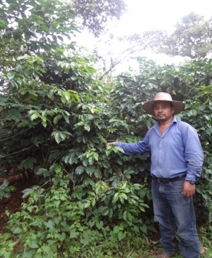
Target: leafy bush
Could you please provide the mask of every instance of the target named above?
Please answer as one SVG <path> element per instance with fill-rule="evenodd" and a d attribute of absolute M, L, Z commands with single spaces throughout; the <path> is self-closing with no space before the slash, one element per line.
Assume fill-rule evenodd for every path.
<path fill-rule="evenodd" d="M 141 212 L 144 212 L 147 207 L 144 203 L 143 199 L 147 191 L 144 186 L 136 184 L 133 185 L 126 181 L 123 183 L 119 182 L 116 188 L 109 188 L 107 184 L 101 181 L 95 184 L 92 192 L 88 192 L 82 187 L 78 187 L 74 194 L 70 195 L 69 180 L 69 175 L 64 175 L 60 165 L 55 165 L 54 170 L 55 175 L 52 183 L 52 187 L 45 191 L 41 187 L 35 186 L 33 188 L 24 190 L 24 197 L 29 196 L 28 202 L 22 204 L 22 210 L 11 215 L 8 215 L 10 219 L 7 225 L 8 233 L 1 235 L 1 244 L 0 253 L 1 257 L 41 257 L 84 257 L 80 255 L 87 251 L 91 252 L 91 247 L 103 246 L 103 244 L 112 242 L 118 246 L 118 242 L 127 238 L 127 241 L 136 237 L 140 236 L 140 233 L 147 234 L 147 229 L 146 224 L 137 218 Z M 104 248 L 100 249 L 103 253 L 107 245 L 105 244 Z M 82 198 L 85 194 L 86 198 Z"/>
<path fill-rule="evenodd" d="M 4 162 L 13 164 L 13 160 L 9 158 L 11 150 L 16 153 L 16 160 L 20 160 L 19 170 L 28 169 L 33 177 L 37 177 L 46 189 L 37 186 L 27 190 L 34 196 L 35 200 L 31 197 L 29 207 L 24 205 L 22 211 L 12 216 L 8 225 L 8 230 L 12 230 L 8 237 L 13 238 L 17 229 L 20 235 L 18 239 L 18 246 L 15 250 L 17 255 L 21 254 L 23 246 L 34 255 L 44 255 L 53 244 L 52 250 L 59 255 L 66 252 L 68 257 L 79 252 L 83 253 L 87 248 L 92 246 L 94 252 L 104 252 L 107 245 L 114 243 L 114 251 L 120 241 L 129 241 L 139 236 L 147 237 L 154 229 L 151 210 L 146 208 L 151 205 L 149 181 L 148 177 L 150 164 L 149 154 L 131 157 L 123 156 L 122 149 L 107 146 L 107 142 L 116 140 L 121 141 L 132 142 L 140 140 L 154 123 L 154 118 L 144 113 L 141 104 L 148 98 L 153 98 L 156 92 L 162 90 L 175 94 L 186 102 L 186 110 L 177 116 L 191 124 L 198 130 L 205 154 L 205 160 L 201 182 L 197 188 L 196 205 L 204 211 L 205 216 L 211 208 L 210 186 L 211 162 L 211 150 L 210 137 L 211 129 L 210 98 L 211 86 L 200 86 L 203 81 L 202 76 L 193 77 L 193 72 L 196 68 L 204 66 L 211 66 L 210 61 L 193 61 L 189 63 L 190 74 L 185 69 L 188 65 L 179 67 L 178 71 L 173 67 L 163 67 L 163 72 L 168 74 L 165 86 L 160 73 L 162 68 L 141 58 L 140 65 L 142 73 L 135 76 L 127 74 L 118 76 L 117 84 L 110 88 L 92 78 L 93 70 L 84 71 L 85 66 L 76 69 L 73 64 L 72 69 L 81 74 L 79 91 L 67 90 L 59 86 L 51 88 L 50 93 L 47 86 L 30 88 L 25 88 L 25 92 L 36 92 L 36 97 L 27 112 L 10 98 L 2 97 L 4 122 L 1 129 L 5 134 L 7 130 L 11 136 L 4 143 L 2 149 L 6 155 Z M 30 247 L 31 240 L 25 242 L 27 232 L 32 232 L 33 238 L 37 231 L 42 232 L 54 231 L 49 235 L 43 234 L 42 243 L 49 243 L 44 245 L 38 242 L 36 247 Z M 35 225 L 13 228 L 13 221 L 23 222 L 23 218 L 27 218 L 30 212 L 31 219 L 25 223 L 31 225 L 32 220 L 44 221 L 35 229 Z M 73 244 L 76 248 L 68 249 L 66 242 L 73 227 L 74 231 Z M 56 187 L 55 182 L 57 169 L 66 190 Z M 61 220 L 71 227 L 67 233 L 60 222 L 56 225 L 55 219 L 58 213 Z M 16 93 L 16 99 L 24 103 L 30 99 L 23 99 L 22 87 Z M 8 240 L 4 250 L 12 255 L 13 243 Z M 194 95 L 192 99 L 186 94 L 184 87 L 186 82 L 188 86 L 187 92 Z M 156 75 L 154 78 L 147 72 L 152 69 Z M 76 216 L 71 219 L 69 212 L 73 210 Z M 207 217 L 201 218 L 201 223 L 207 221 Z M 11 121 L 15 121 L 17 126 L 13 127 Z M 44 196 L 40 199 L 35 199 L 40 195 Z M 46 241 L 51 236 L 52 242 Z M 175 86 L 178 77 L 178 88 Z M 20 138 L 22 151 L 20 151 Z M 5 116 L 9 113 L 13 116 Z"/>
<path fill-rule="evenodd" d="M 9 198 L 11 196 L 11 192 L 15 190 L 15 187 L 8 184 L 10 183 L 6 180 L 4 180 L 2 184 L 1 186 L 0 184 L 0 199 L 7 198 Z"/>

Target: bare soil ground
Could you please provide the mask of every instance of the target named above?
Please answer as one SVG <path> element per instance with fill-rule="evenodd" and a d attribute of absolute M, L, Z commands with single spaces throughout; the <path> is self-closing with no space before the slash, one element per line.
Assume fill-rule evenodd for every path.
<path fill-rule="evenodd" d="M 5 198 L 1 200 L 0 201 L 0 232 L 4 231 L 4 226 L 7 221 L 8 221 L 8 217 L 6 214 L 6 210 L 7 210 L 12 214 L 20 210 L 22 202 L 23 202 L 22 195 L 23 195 L 22 191 L 26 188 L 26 186 L 22 184 L 23 183 L 19 180 L 12 184 L 15 186 L 15 191 L 13 191 L 10 198 Z"/>

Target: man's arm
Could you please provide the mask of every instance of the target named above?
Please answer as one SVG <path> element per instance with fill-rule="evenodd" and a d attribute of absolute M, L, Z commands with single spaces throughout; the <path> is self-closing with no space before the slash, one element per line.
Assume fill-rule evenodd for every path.
<path fill-rule="evenodd" d="M 136 143 L 128 143 L 118 142 L 114 142 L 108 143 L 108 145 L 112 145 L 114 146 L 121 147 L 124 151 L 126 155 L 130 155 L 139 154 L 141 153 L 150 151 L 148 143 L 148 136 L 145 136 L 143 140 Z"/>
<path fill-rule="evenodd" d="M 204 157 L 202 148 L 198 135 L 196 131 L 193 127 L 189 126 L 188 126 L 186 132 L 184 129 L 183 135 L 185 147 L 185 160 L 187 163 L 187 172 L 185 181 L 183 185 L 182 192 L 182 193 L 185 197 L 189 197 L 195 194 L 195 188 L 196 190 L 195 184 L 192 184 L 187 181 L 191 181 L 195 182 L 199 178 L 201 174 L 203 161 Z"/>

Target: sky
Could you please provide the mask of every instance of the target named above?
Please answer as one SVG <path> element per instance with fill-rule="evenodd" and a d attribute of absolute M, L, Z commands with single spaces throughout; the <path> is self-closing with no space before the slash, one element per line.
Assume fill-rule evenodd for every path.
<path fill-rule="evenodd" d="M 168 29 L 166 30 L 172 29 L 175 23 L 180 20 L 182 16 L 186 15 L 192 12 L 192 11 L 199 14 L 208 15 L 212 13 L 212 0 L 179 0 L 175 1 L 171 0 L 124 0 L 128 7 L 128 13 L 123 15 L 118 26 L 124 32 L 125 29 L 132 29 L 133 31 L 137 31 L 153 29 Z"/>
<path fill-rule="evenodd" d="M 120 20 L 116 21 L 115 20 L 111 21 L 107 27 L 109 29 L 108 34 L 101 35 L 100 39 L 94 39 L 92 35 L 84 33 L 79 37 L 79 42 L 85 42 L 85 36 L 86 38 L 86 47 L 89 49 L 97 49 L 100 54 L 114 53 L 113 56 L 117 55 L 118 56 L 123 55 L 124 52 L 128 47 L 126 42 L 121 42 L 115 39 L 117 37 L 121 37 L 136 33 L 140 33 L 144 31 L 156 29 L 170 31 L 174 30 L 174 25 L 184 16 L 192 12 L 202 15 L 206 17 L 212 16 L 212 0 L 179 0 L 175 1 L 171 0 L 124 0 L 127 6 L 127 12 L 121 16 Z M 164 54 L 153 54 L 150 50 L 137 53 L 138 56 L 145 56 L 150 59 L 153 59 L 157 63 L 161 65 L 166 64 L 183 62 L 184 58 L 180 57 L 168 57 Z M 121 70 L 126 69 L 127 65 L 131 65 L 134 66 L 133 62 L 130 63 L 119 65 Z M 114 35 L 113 39 L 108 39 L 109 33 Z"/>

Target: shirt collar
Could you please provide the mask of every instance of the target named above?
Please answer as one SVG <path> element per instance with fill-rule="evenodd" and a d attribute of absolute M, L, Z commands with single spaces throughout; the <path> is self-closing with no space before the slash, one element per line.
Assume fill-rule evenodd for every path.
<path fill-rule="evenodd" d="M 177 123 L 177 119 L 175 115 L 173 117 L 172 124 L 175 123 Z"/>

